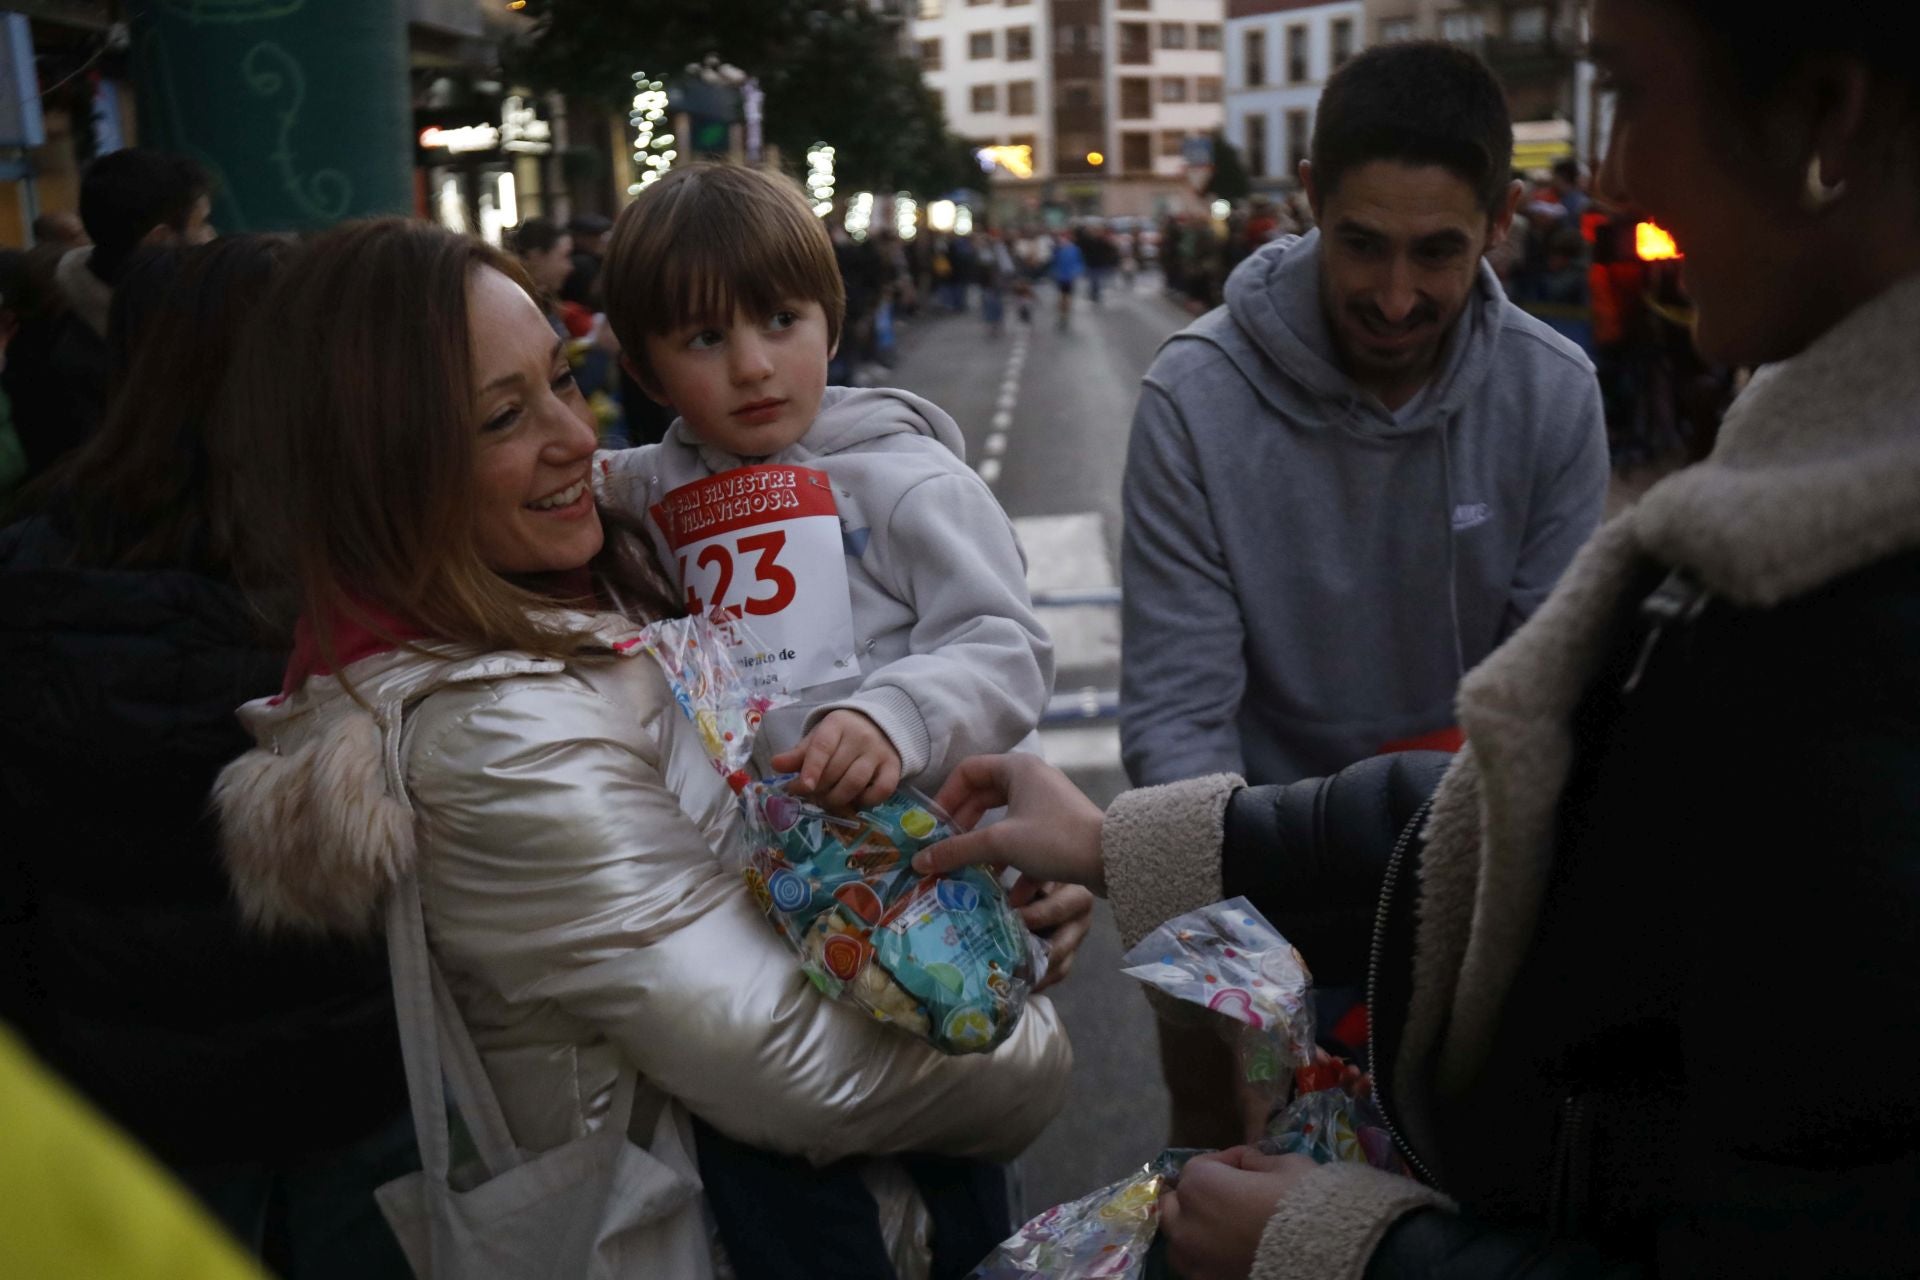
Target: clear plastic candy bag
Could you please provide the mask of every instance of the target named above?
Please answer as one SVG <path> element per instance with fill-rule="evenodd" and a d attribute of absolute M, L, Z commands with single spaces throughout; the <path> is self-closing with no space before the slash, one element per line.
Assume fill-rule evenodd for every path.
<path fill-rule="evenodd" d="M 915 853 L 955 833 L 947 817 L 921 793 L 905 787 L 877 806 L 851 814 L 836 814 L 784 789 L 791 776 L 756 779 L 752 764 L 753 740 L 766 713 L 786 699 L 749 686 L 731 658 L 726 624 L 691 617 L 654 623 L 645 633 L 645 646 L 658 660 L 681 707 L 697 727 L 708 753 L 741 800 L 749 840 L 741 871 L 754 897 L 800 958 L 802 970 L 821 989 L 954 1054 L 989 1051 L 1012 1034 L 1045 955 L 1012 908 L 1001 885 L 986 871 L 971 867 L 937 877 L 922 877 L 910 867 Z"/>
<path fill-rule="evenodd" d="M 1285 1092 L 1293 1070 L 1313 1061 L 1315 1033 L 1310 974 L 1299 952 L 1243 898 L 1236 898 L 1170 919 L 1152 932 L 1125 955 L 1123 972 L 1176 999 L 1205 1007 L 1242 1025 L 1240 1059 L 1246 1082 L 1278 1095 Z"/>
<path fill-rule="evenodd" d="M 969 1280 L 1019 1280 L 1023 1277 L 1044 1277 L 1048 1280 L 1143 1280 L 1159 1222 L 1159 1196 L 1197 1150 L 1168 1149 L 1133 1174 L 1077 1200 L 1052 1208 L 1028 1222 L 997 1248 L 971 1275 Z"/>
<path fill-rule="evenodd" d="M 1301 955 L 1245 898 L 1236 898 L 1169 920 L 1125 956 L 1125 972 L 1178 999 L 1204 1006 L 1241 1024 L 1240 1060 L 1245 1081 L 1279 1098 L 1294 1090 L 1293 1101 L 1273 1115 L 1261 1147 L 1273 1154 L 1302 1153 L 1322 1163 L 1338 1161 L 1364 1162 L 1393 1173 L 1408 1173 L 1379 1112 L 1362 1082 L 1348 1088 L 1344 1063 L 1316 1050 L 1310 974 Z"/>

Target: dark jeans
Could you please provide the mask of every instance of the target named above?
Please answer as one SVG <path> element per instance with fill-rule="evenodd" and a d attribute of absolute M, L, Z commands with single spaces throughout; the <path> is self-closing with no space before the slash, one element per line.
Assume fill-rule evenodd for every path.
<path fill-rule="evenodd" d="M 281 1161 L 247 1161 L 174 1168 L 174 1173 L 242 1244 L 282 1280 L 329 1280 L 348 1276 L 361 1280 L 411 1280 L 412 1272 L 372 1195 L 377 1186 L 421 1167 L 410 1116 L 404 1114 L 376 1132 L 337 1150 Z"/>
<path fill-rule="evenodd" d="M 820 1169 L 803 1158 L 771 1153 L 737 1142 L 695 1118 L 699 1168 L 707 1199 L 739 1280 L 897 1280 L 880 1233 L 876 1204 L 861 1178 L 862 1160 L 848 1159 Z M 963 1280 L 1012 1230 L 1004 1168 L 982 1161 L 923 1155 L 898 1156 L 931 1213 L 932 1280 Z"/>

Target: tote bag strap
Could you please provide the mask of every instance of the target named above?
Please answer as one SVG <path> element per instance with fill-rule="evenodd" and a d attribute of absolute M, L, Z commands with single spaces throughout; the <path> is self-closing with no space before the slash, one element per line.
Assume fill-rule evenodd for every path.
<path fill-rule="evenodd" d="M 451 1162 L 446 1106 L 448 1089 L 473 1138 L 489 1177 L 497 1177 L 523 1163 L 494 1089 L 440 967 L 427 944 L 424 915 L 417 881 L 410 875 L 398 883 L 388 906 L 389 957 L 409 1093 L 425 1171 L 437 1181 L 446 1182 Z M 638 1073 L 624 1068 L 618 1078 L 606 1122 L 607 1128 L 624 1136 L 631 1119 Z"/>

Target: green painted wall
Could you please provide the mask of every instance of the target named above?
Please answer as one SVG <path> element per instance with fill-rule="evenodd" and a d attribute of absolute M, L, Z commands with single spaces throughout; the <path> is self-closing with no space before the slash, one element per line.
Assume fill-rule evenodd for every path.
<path fill-rule="evenodd" d="M 404 0 L 134 0 L 132 30 L 141 144 L 190 154 L 216 176 L 214 220 L 222 232 L 318 228 L 350 217 L 412 210 L 412 114 Z"/>

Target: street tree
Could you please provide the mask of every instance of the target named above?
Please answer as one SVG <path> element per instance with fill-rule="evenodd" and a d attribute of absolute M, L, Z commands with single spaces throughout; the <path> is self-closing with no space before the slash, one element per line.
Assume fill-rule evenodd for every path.
<path fill-rule="evenodd" d="M 924 85 L 917 65 L 902 53 L 899 23 L 858 0 L 526 0 L 532 31 L 508 51 L 508 72 L 523 83 L 625 109 L 636 70 L 670 82 L 687 66 L 713 56 L 755 77 L 764 93 L 763 133 L 797 171 L 809 144 L 824 140 L 833 144 L 840 189 L 939 191 L 983 182 L 966 144 L 949 132 L 938 95 Z"/>

